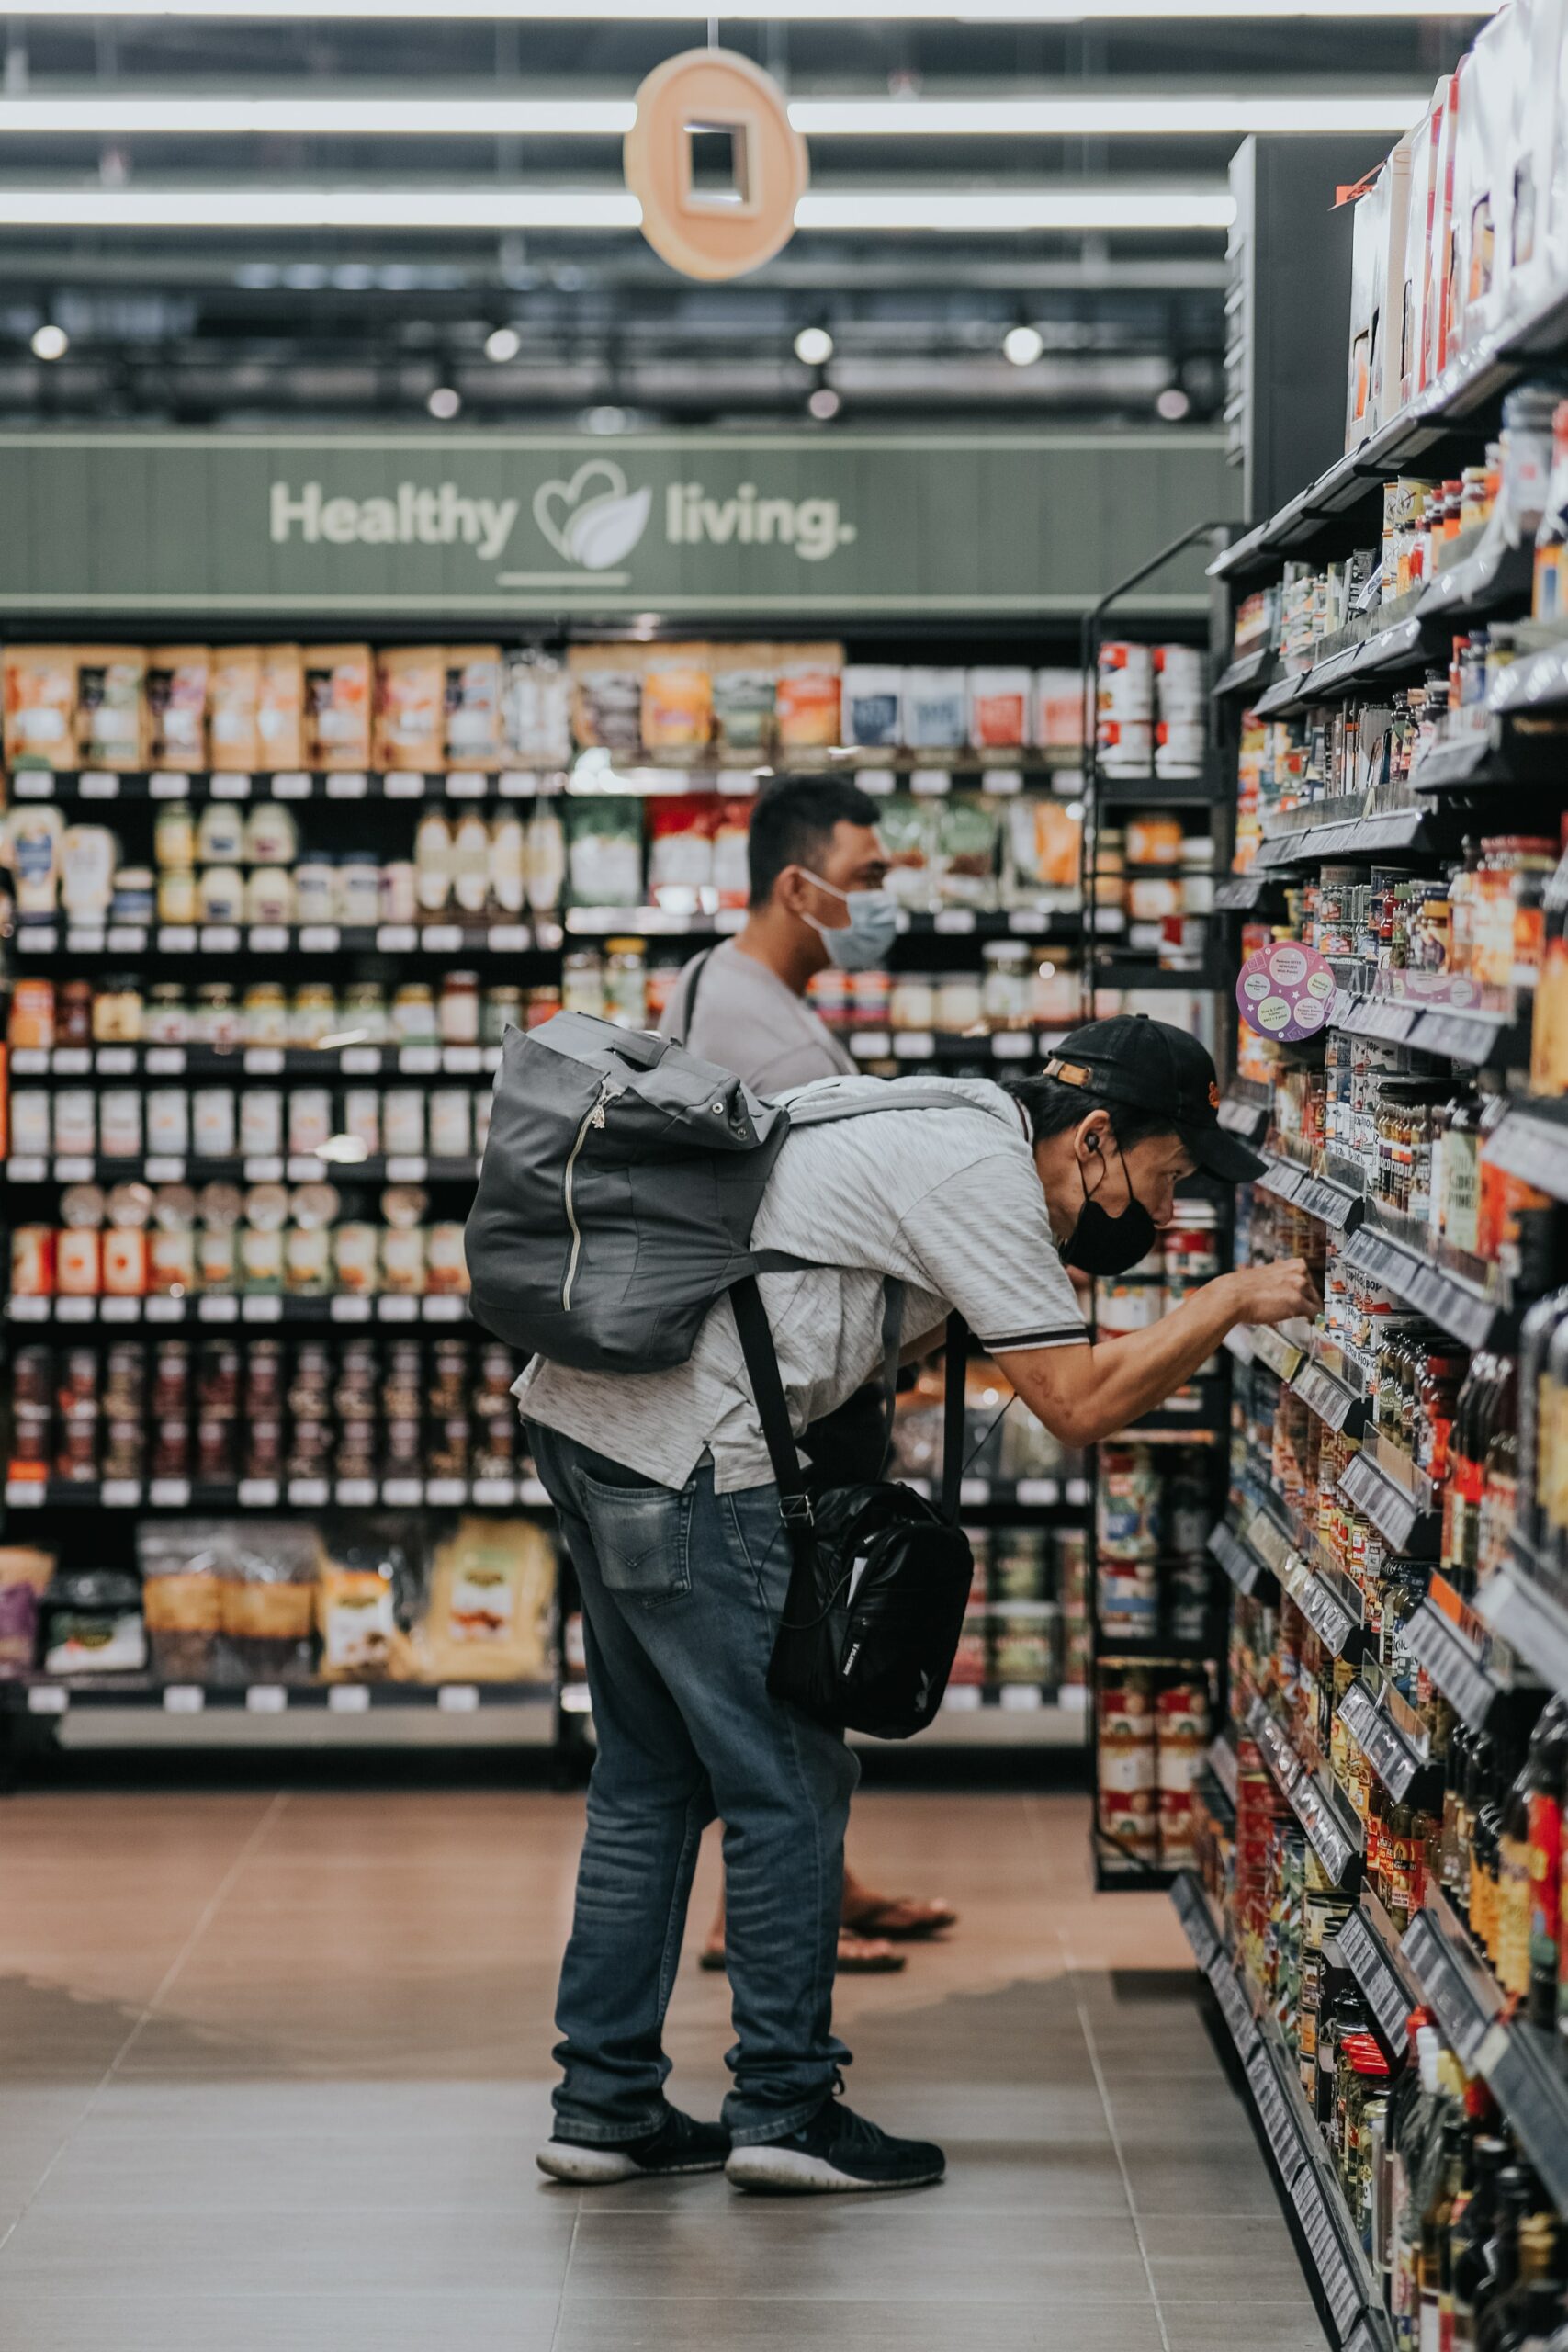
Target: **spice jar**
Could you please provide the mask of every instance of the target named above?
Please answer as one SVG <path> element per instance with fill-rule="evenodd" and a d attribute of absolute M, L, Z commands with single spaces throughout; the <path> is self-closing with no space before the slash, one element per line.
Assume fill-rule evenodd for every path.
<path fill-rule="evenodd" d="M 234 987 L 227 983 L 207 983 L 198 987 L 193 1023 L 193 1043 L 221 1050 L 232 1050 L 243 1043 L 243 1023 Z"/>
<path fill-rule="evenodd" d="M 982 1015 L 991 1030 L 1009 1030 L 1029 1027 L 1032 999 L 1030 950 L 1021 943 L 1010 941 L 987 942 L 983 947 Z"/>
<path fill-rule="evenodd" d="M 392 1042 L 400 1046 L 438 1043 L 439 1032 L 435 1002 L 430 985 L 423 982 L 402 983 L 397 989 L 392 1001 L 390 1029 Z"/>
<path fill-rule="evenodd" d="M 455 1045 L 478 1044 L 479 1036 L 480 1011 L 478 974 L 467 971 L 447 972 L 443 981 L 438 1007 L 438 1026 L 442 1043 Z"/>
<path fill-rule="evenodd" d="M 523 989 L 508 986 L 490 989 L 485 994 L 481 1003 L 480 1041 L 486 1045 L 502 1045 L 508 1026 L 523 1027 L 525 1023 L 525 1001 Z"/>
<path fill-rule="evenodd" d="M 143 1001 L 140 981 L 133 976 L 109 978 L 95 998 L 88 989 L 93 1042 L 102 1045 L 135 1044 L 141 1041 L 142 1032 Z M 68 984 L 67 997 L 73 985 L 86 990 L 87 983 Z"/>
<path fill-rule="evenodd" d="M 198 884 L 195 871 L 189 868 L 172 868 L 160 873 L 157 888 L 156 909 L 159 922 L 170 927 L 187 928 L 197 922 L 199 915 Z"/>
<path fill-rule="evenodd" d="M 290 1009 L 288 1024 L 290 1044 L 299 1047 L 316 1049 L 336 1030 L 338 1021 L 336 997 L 331 984 L 323 982 L 307 982 L 296 989 Z"/>
<path fill-rule="evenodd" d="M 257 1046 L 286 1047 L 289 1041 L 288 997 L 280 982 L 265 981 L 247 985 L 243 1001 L 242 1023 L 245 1044 Z"/>
<path fill-rule="evenodd" d="M 191 1041 L 191 1018 L 181 986 L 176 983 L 159 983 L 150 990 L 144 1016 L 144 1033 L 147 1043 L 161 1046 L 182 1046 Z"/>

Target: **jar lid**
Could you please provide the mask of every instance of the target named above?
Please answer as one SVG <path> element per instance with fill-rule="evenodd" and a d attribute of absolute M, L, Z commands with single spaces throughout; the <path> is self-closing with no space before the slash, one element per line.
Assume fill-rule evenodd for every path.
<path fill-rule="evenodd" d="M 607 938 L 605 944 L 606 951 L 612 954 L 643 954 L 646 942 L 640 937 L 616 936 Z M 461 976 L 472 979 L 477 986 L 477 976 Z M 459 976 L 448 975 L 449 978 Z"/>
<path fill-rule="evenodd" d="M 120 866 L 114 876 L 116 889 L 151 891 L 154 886 L 152 868 L 141 866 Z"/>

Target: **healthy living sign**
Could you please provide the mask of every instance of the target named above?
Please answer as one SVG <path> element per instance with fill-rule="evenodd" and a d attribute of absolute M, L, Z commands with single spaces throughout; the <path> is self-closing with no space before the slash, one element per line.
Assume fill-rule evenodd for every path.
<path fill-rule="evenodd" d="M 847 432 L 770 435 L 660 434 L 604 438 L 479 432 L 335 435 L 19 434 L 0 435 L 0 618 L 187 616 L 418 621 L 691 614 L 694 617 L 1050 616 L 1074 614 L 1190 526 L 1236 512 L 1237 487 L 1218 436 L 1202 434 L 864 434 Z M 1159 575 L 1137 601 L 1145 613 L 1195 613 L 1205 605 L 1201 553 Z"/>

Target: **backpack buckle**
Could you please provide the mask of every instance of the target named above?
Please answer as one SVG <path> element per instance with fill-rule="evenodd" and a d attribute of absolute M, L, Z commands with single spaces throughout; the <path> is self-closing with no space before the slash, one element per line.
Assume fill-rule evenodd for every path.
<path fill-rule="evenodd" d="M 803 1493 L 781 1495 L 781 1513 L 785 1525 L 814 1526 L 814 1511 L 810 1495 Z"/>

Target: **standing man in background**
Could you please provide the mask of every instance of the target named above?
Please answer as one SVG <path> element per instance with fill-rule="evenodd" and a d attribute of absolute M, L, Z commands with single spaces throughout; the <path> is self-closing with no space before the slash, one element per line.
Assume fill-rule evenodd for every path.
<path fill-rule="evenodd" d="M 887 861 L 875 831 L 876 803 L 845 778 L 802 778 L 779 780 L 759 797 L 749 834 L 750 910 L 743 931 L 686 964 L 672 992 L 662 1026 L 701 1057 L 735 1072 L 757 1093 L 770 1095 L 822 1079 L 855 1074 L 856 1065 L 805 1000 L 810 978 L 831 965 L 852 972 L 885 966 L 896 932 L 895 908 L 885 888 Z M 905 1964 L 890 1939 L 923 1937 L 953 1924 L 957 1914 L 944 1901 L 881 1896 L 845 1866 L 839 1951 L 840 1970 L 886 1971 Z M 870 1390 L 808 1431 L 802 1443 L 817 1473 L 829 1484 L 878 1475 L 882 1440 L 881 1397 Z M 705 1968 L 724 1966 L 723 1903 L 702 1958 Z"/>

